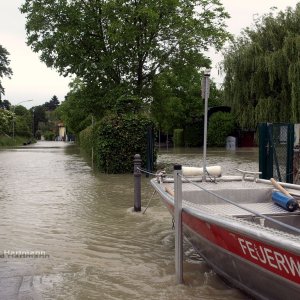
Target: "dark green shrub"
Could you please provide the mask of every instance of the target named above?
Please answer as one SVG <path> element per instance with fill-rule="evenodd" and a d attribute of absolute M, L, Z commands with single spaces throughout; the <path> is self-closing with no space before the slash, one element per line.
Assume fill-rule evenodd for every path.
<path fill-rule="evenodd" d="M 208 135 L 207 137 L 208 145 L 213 146 L 225 146 L 226 142 L 226 137 L 231 134 L 234 131 L 235 127 L 235 122 L 232 114 L 231 113 L 223 112 L 217 112 L 212 115 L 209 120 L 208 129 Z"/>
<path fill-rule="evenodd" d="M 12 147 L 22 145 L 26 142 L 28 141 L 28 139 L 24 137 L 17 136 L 16 135 L 14 140 L 12 137 L 5 135 L 1 135 L 0 133 L 0 147 Z"/>
<path fill-rule="evenodd" d="M 153 122 L 147 117 L 140 114 L 133 114 L 115 115 L 115 114 L 104 117 L 94 128 L 95 148 L 95 160 L 99 169 L 107 173 L 128 173 L 133 171 L 133 158 L 136 153 L 140 154 L 142 159 L 142 165 L 145 169 L 147 156 L 147 133 L 148 127 L 154 128 Z M 154 163 L 156 160 L 156 152 L 154 155 Z"/>
<path fill-rule="evenodd" d="M 93 133 L 93 128 L 94 127 L 90 126 L 80 132 L 79 135 L 79 144 L 82 149 L 91 157 L 92 153 L 92 149 L 95 145 L 95 138 Z"/>
<path fill-rule="evenodd" d="M 203 121 L 193 122 L 195 123 L 186 124 L 186 125 L 184 129 L 184 142 L 185 146 L 194 147 L 199 147 L 203 145 Z"/>
<path fill-rule="evenodd" d="M 54 132 L 50 131 L 46 131 L 45 133 L 44 131 L 44 137 L 46 141 L 53 141 L 55 137 L 55 136 Z"/>
<path fill-rule="evenodd" d="M 39 140 L 41 139 L 42 133 L 40 130 L 37 130 L 35 133 L 35 138 Z"/>
<path fill-rule="evenodd" d="M 173 139 L 174 147 L 180 147 L 184 146 L 184 137 L 183 133 L 184 133 L 183 129 L 174 129 L 173 134 Z"/>

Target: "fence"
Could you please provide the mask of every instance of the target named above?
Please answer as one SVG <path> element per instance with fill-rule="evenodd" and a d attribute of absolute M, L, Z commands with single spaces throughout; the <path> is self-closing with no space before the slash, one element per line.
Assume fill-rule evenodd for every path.
<path fill-rule="evenodd" d="M 282 182 L 293 183 L 293 163 L 294 141 L 294 125 L 292 124 L 276 123 L 278 124 L 267 123 L 259 124 L 259 171 L 262 172 L 261 178 L 266 179 L 274 178 L 277 180 Z"/>

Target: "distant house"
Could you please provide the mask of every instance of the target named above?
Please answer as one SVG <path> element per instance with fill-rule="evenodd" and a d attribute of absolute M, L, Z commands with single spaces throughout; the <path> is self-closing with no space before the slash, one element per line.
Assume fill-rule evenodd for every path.
<path fill-rule="evenodd" d="M 66 140 L 66 126 L 65 128 L 64 123 L 61 122 L 57 124 L 58 128 L 58 140 Z"/>

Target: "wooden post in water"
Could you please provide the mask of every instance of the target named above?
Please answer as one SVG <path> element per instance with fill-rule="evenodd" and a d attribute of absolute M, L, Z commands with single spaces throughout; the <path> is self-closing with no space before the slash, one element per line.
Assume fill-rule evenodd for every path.
<path fill-rule="evenodd" d="M 141 210 L 141 172 L 140 170 L 141 166 L 141 162 L 142 162 L 140 154 L 135 154 L 134 159 L 134 211 L 136 212 L 140 212 Z"/>
<path fill-rule="evenodd" d="M 174 165 L 174 193 L 175 191 L 174 200 L 174 209 L 175 231 L 175 262 L 176 276 L 176 280 L 177 284 L 183 284 L 183 246 L 182 223 L 182 177 L 181 179 L 182 171 L 182 165 Z"/>

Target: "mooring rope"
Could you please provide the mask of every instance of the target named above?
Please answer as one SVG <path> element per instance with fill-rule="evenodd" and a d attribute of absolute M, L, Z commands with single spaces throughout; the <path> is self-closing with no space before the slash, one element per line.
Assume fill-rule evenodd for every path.
<path fill-rule="evenodd" d="M 173 176 L 173 174 L 167 174 L 164 170 L 158 171 L 156 172 L 158 173 L 154 173 L 150 172 L 147 170 L 137 167 L 137 170 L 141 171 L 143 173 L 148 174 L 155 177 L 163 175 L 164 176 Z"/>
<path fill-rule="evenodd" d="M 224 201 L 251 213 L 255 215 L 263 218 L 279 225 L 296 232 L 300 234 L 300 229 L 297 228 L 284 223 L 265 215 L 259 213 L 243 206 L 232 201 L 205 188 L 187 178 L 179 174 L 180 177 L 185 179 L 187 181 L 193 185 L 210 194 Z"/>
<path fill-rule="evenodd" d="M 137 167 L 137 170 L 141 171 L 143 173 L 148 174 L 153 176 L 157 176 L 159 174 L 157 174 L 150 172 L 147 170 Z"/>
<path fill-rule="evenodd" d="M 146 214 L 145 213 L 149 206 L 151 201 L 152 200 L 154 195 L 156 194 L 156 190 L 154 190 L 150 198 L 150 200 L 149 200 L 147 205 L 142 213 L 142 214 Z"/>

